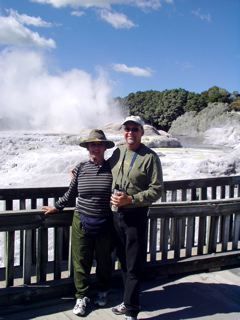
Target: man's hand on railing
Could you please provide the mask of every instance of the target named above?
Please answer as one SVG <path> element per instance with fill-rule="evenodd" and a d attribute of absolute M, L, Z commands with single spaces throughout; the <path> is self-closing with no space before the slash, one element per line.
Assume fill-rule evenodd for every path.
<path fill-rule="evenodd" d="M 42 208 L 42 212 L 43 210 L 45 215 L 49 215 L 59 213 L 59 210 L 57 208 L 49 206 L 43 206 Z"/>

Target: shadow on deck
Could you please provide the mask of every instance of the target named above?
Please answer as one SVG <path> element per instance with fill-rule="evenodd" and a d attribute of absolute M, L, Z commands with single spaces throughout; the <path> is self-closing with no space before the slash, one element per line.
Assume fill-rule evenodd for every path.
<path fill-rule="evenodd" d="M 240 268 L 219 271 L 206 273 L 194 274 L 178 277 L 162 278 L 146 281 L 143 284 L 141 299 L 142 310 L 139 315 L 139 319 L 160 320 L 200 319 L 235 320 L 240 320 Z M 75 301 L 73 296 L 66 296 L 59 299 L 45 301 L 42 299 L 37 303 L 13 306 L 0 309 L 0 320 L 9 319 L 13 320 L 20 319 L 22 320 L 26 319 L 47 319 L 51 320 L 56 319 L 62 320 L 73 319 L 80 319 L 71 313 L 74 305 Z M 102 319 L 106 320 L 123 319 L 123 317 L 112 314 L 111 307 L 121 302 L 122 298 L 122 293 L 119 284 L 115 284 L 109 297 L 109 303 L 105 308 L 97 309 L 91 307 L 88 314 L 84 319 Z"/>

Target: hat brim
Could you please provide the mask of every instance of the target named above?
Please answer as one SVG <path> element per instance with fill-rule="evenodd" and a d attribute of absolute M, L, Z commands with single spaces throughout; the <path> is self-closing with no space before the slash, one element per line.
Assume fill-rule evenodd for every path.
<path fill-rule="evenodd" d="M 78 144 L 82 147 L 87 148 L 89 143 L 94 142 L 104 142 L 106 146 L 107 149 L 113 148 L 115 145 L 116 144 L 112 141 L 108 140 L 92 139 L 88 139 L 90 140 L 85 140 L 79 143 L 81 144 Z"/>

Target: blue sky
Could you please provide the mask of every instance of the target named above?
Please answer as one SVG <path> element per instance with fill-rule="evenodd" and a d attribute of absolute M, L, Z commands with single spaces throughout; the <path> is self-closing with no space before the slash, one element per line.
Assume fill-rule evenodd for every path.
<path fill-rule="evenodd" d="M 240 0 L 88 0 L 0 0 L 0 72 L 5 75 L 3 88 L 0 84 L 0 95 L 17 90 L 18 94 L 11 103 L 21 100 L 21 93 L 24 89 L 23 82 L 32 84 L 28 89 L 29 95 L 34 91 L 32 85 L 34 81 L 36 92 L 32 97 L 35 101 L 39 99 L 38 83 L 43 92 L 48 82 L 48 91 L 42 95 L 50 95 L 49 90 L 58 91 L 71 86 L 71 92 L 74 91 L 74 78 L 82 84 L 84 93 L 92 91 L 91 95 L 97 95 L 99 85 L 106 96 L 125 96 L 132 92 L 150 90 L 160 90 L 182 88 L 190 91 L 201 92 L 215 85 L 226 89 L 231 92 L 240 89 Z M 5 111 L 9 110 L 8 102 L 6 102 Z M 27 92 L 23 100 L 27 101 Z"/>

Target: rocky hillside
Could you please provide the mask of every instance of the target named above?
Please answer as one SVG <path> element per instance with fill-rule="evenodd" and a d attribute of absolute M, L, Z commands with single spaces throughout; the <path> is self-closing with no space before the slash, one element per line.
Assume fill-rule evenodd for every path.
<path fill-rule="evenodd" d="M 220 103 L 213 103 L 198 113 L 193 111 L 187 112 L 183 115 L 178 118 L 173 122 L 171 127 L 169 133 L 176 136 L 201 137 L 204 141 L 206 143 L 218 145 L 235 146 L 239 146 L 240 142 L 240 112 L 231 111 L 230 113 L 228 110 L 228 104 Z"/>

